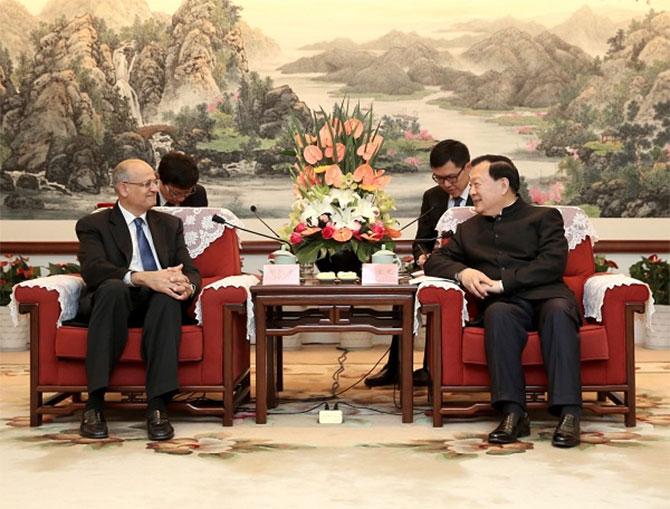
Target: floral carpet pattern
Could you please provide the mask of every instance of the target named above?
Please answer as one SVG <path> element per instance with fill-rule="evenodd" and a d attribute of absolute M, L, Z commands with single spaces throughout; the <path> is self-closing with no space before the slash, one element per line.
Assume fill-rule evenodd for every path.
<path fill-rule="evenodd" d="M 176 432 L 174 439 L 162 442 L 148 441 L 141 411 L 111 411 L 107 414 L 110 436 L 104 440 L 83 439 L 78 435 L 79 415 L 47 417 L 42 427 L 28 427 L 28 362 L 0 360 L 0 495 L 4 507 L 70 507 L 81 502 L 96 507 L 166 507 L 217 506 L 224 502 L 256 507 L 320 507 L 519 507 L 585 505 L 592 507 L 667 507 L 670 485 L 667 480 L 667 462 L 670 457 L 670 355 L 664 353 L 660 361 L 638 362 L 638 426 L 626 429 L 620 416 L 598 417 L 586 412 L 582 421 L 582 445 L 567 451 L 550 446 L 555 421 L 545 413 L 532 413 L 531 435 L 516 443 L 502 446 L 487 443 L 486 436 L 496 423 L 496 417 L 446 420 L 443 428 L 433 428 L 424 388 L 416 391 L 414 424 L 401 424 L 398 393 L 391 388 L 371 390 L 357 385 L 338 399 L 346 421 L 341 425 L 317 425 L 319 399 L 328 395 L 338 352 L 322 346 L 310 363 L 303 354 L 292 361 L 288 352 L 285 367 L 285 388 L 281 405 L 270 411 L 267 425 L 256 425 L 251 403 L 236 414 L 234 427 L 223 428 L 219 419 L 171 413 Z M 371 367 L 353 355 L 339 381 L 341 387 L 349 387 Z M 60 493 L 47 501 L 35 492 L 38 485 L 41 493 Z"/>

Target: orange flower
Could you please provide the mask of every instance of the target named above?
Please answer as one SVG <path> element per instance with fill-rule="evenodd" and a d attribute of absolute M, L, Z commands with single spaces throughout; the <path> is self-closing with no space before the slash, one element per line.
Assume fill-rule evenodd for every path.
<path fill-rule="evenodd" d="M 357 155 L 361 156 L 365 161 L 370 161 L 378 151 L 380 149 L 383 142 L 383 137 L 379 135 L 374 135 L 371 140 L 367 143 L 362 144 L 357 150 Z"/>
<path fill-rule="evenodd" d="M 335 162 L 341 162 L 344 158 L 346 149 L 342 143 L 336 143 L 334 147 L 330 146 L 326 147 L 324 151 L 325 156 L 329 158 L 334 158 L 335 152 L 336 152 L 337 158 Z"/>
<path fill-rule="evenodd" d="M 335 135 L 335 131 L 332 126 L 327 123 L 325 123 L 321 128 L 319 132 L 319 138 L 320 142 L 323 147 L 331 147 L 333 144 L 333 135 Z M 332 135 L 330 134 L 332 130 Z"/>
<path fill-rule="evenodd" d="M 339 229 L 335 229 L 333 235 L 333 239 L 339 242 L 347 242 L 352 238 L 353 234 L 352 230 L 348 228 L 344 227 Z"/>
<path fill-rule="evenodd" d="M 325 179 L 326 184 L 339 188 L 343 185 L 343 175 L 338 165 L 334 165 L 326 166 Z"/>
<path fill-rule="evenodd" d="M 317 184 L 321 184 L 320 178 L 316 174 L 314 168 L 311 166 L 305 166 L 303 171 L 297 175 L 296 179 L 296 183 L 299 188 L 305 189 Z"/>
<path fill-rule="evenodd" d="M 320 148 L 315 145 L 310 145 L 304 148 L 303 155 L 305 160 L 308 164 L 312 165 L 317 163 L 323 158 L 323 154 Z"/>
<path fill-rule="evenodd" d="M 316 137 L 309 134 L 304 134 L 304 136 L 300 136 L 300 134 L 297 134 L 293 136 L 297 147 L 302 148 L 304 147 L 303 141 L 303 137 L 308 146 L 309 145 L 312 144 L 316 144 L 317 139 L 316 138 Z"/>
<path fill-rule="evenodd" d="M 344 130 L 347 135 L 351 135 L 353 133 L 354 138 L 357 139 L 362 135 L 364 128 L 363 122 L 356 118 L 352 118 L 344 121 Z"/>
<path fill-rule="evenodd" d="M 386 228 L 386 234 L 391 238 L 400 238 L 402 234 L 399 230 L 391 228 Z"/>
<path fill-rule="evenodd" d="M 384 170 L 375 171 L 369 164 L 366 163 L 361 165 L 355 170 L 353 175 L 354 181 L 358 182 L 362 190 L 371 191 L 384 187 L 390 180 L 390 176 L 383 176 Z"/>
<path fill-rule="evenodd" d="M 303 237 L 304 237 L 310 236 L 322 230 L 318 227 L 309 227 L 300 232 Z"/>

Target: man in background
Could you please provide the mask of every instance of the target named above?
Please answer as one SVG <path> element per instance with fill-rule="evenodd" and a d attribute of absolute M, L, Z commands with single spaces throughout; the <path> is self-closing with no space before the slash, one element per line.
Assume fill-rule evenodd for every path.
<path fill-rule="evenodd" d="M 448 139 L 435 144 L 430 153 L 430 164 L 432 171 L 432 178 L 436 185 L 427 190 L 423 195 L 416 236 L 413 245 L 413 254 L 416 265 L 421 269 L 435 246 L 437 236 L 436 225 L 446 210 L 453 207 L 472 205 L 469 193 L 470 154 L 467 147 L 459 141 Z M 399 337 L 393 336 L 387 363 L 377 374 L 366 378 L 365 383 L 369 388 L 397 383 L 399 362 Z M 428 386 L 427 358 L 424 352 L 424 366 L 413 373 L 413 383 L 417 386 Z"/>
<path fill-rule="evenodd" d="M 158 167 L 159 186 L 156 198 L 156 206 L 203 207 L 209 206 L 205 188 L 198 183 L 199 175 L 197 164 L 193 158 L 181 152 L 173 151 L 166 154 L 161 160 Z"/>

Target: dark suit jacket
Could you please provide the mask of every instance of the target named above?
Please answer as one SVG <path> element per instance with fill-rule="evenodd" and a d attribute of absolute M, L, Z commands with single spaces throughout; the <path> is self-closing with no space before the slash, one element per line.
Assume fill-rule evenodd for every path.
<path fill-rule="evenodd" d="M 79 241 L 78 259 L 81 265 L 81 273 L 86 285 L 80 300 L 80 315 L 87 316 L 91 308 L 92 294 L 103 281 L 110 279 L 123 279 L 128 270 L 132 257 L 132 242 L 128 227 L 117 203 L 114 207 L 82 217 L 76 224 L 76 231 Z M 152 210 L 148 210 L 146 217 L 158 258 L 163 268 L 184 264 L 182 271 L 196 287 L 200 289 L 201 279 L 198 270 L 194 265 L 184 241 L 182 221 L 178 217 Z"/>
<path fill-rule="evenodd" d="M 179 206 L 182 207 L 208 207 L 208 200 L 206 190 L 202 185 L 196 184 L 194 193 L 186 198 Z M 160 197 L 157 192 L 157 201 L 156 205 L 160 207 Z M 168 202 L 164 206 L 175 206 Z"/>
<path fill-rule="evenodd" d="M 531 206 L 518 197 L 516 202 L 503 210 L 501 216 L 491 217 L 477 215 L 459 225 L 454 235 L 447 244 L 429 258 L 424 267 L 426 274 L 454 279 L 457 272 L 469 267 L 482 271 L 493 280 L 503 280 L 504 295 L 516 295 L 533 301 L 556 297 L 563 297 L 574 301 L 574 295 L 562 280 L 567 260 L 568 245 L 565 237 L 562 216 L 556 208 Z"/>
<path fill-rule="evenodd" d="M 435 238 L 438 234 L 435 228 L 439 220 L 448 208 L 448 202 L 450 195 L 439 186 L 435 186 L 424 192 L 423 196 L 420 216 L 424 216 L 419 219 L 415 238 L 420 239 Z M 413 253 L 415 262 L 422 253 L 421 247 L 428 253 L 432 252 L 436 243 L 434 241 L 415 241 L 413 244 Z M 464 205 L 471 206 L 472 201 L 469 195 Z"/>

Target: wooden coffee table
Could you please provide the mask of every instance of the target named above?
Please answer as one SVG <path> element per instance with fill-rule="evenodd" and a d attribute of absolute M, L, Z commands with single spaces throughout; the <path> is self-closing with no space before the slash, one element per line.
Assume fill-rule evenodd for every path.
<path fill-rule="evenodd" d="M 277 407 L 277 391 L 283 390 L 282 337 L 304 332 L 341 332 L 364 331 L 381 335 L 400 335 L 400 386 L 403 423 L 413 423 L 413 386 L 412 379 L 413 357 L 413 321 L 416 286 L 406 284 L 364 286 L 360 284 L 326 284 L 310 279 L 300 285 L 257 285 L 250 288 L 254 305 L 256 336 L 256 423 L 261 424 L 267 423 L 267 409 Z M 302 311 L 289 311 L 284 307 L 301 307 Z"/>

